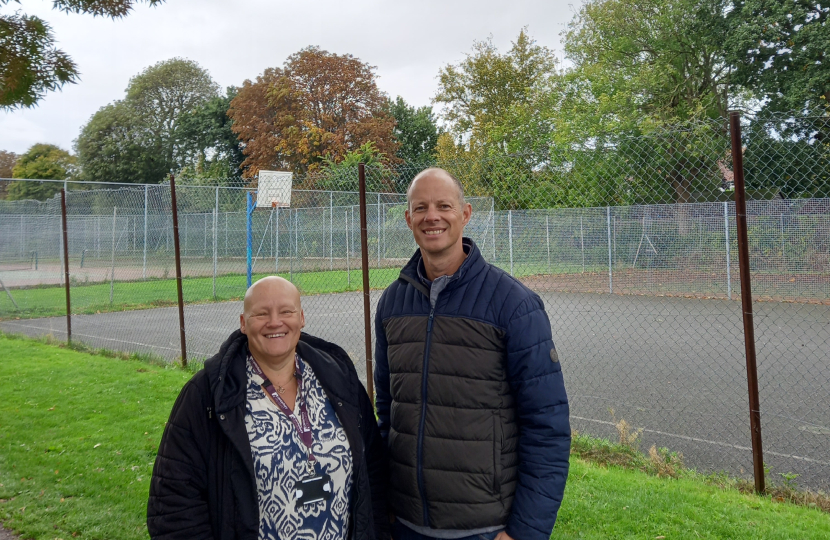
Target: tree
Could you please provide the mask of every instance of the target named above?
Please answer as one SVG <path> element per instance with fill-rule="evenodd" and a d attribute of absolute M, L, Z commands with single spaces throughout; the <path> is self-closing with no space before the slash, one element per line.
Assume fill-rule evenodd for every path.
<path fill-rule="evenodd" d="M 239 140 L 231 128 L 232 121 L 227 114 L 231 102 L 237 93 L 236 87 L 228 87 L 225 96 L 216 96 L 182 117 L 181 124 L 182 153 L 187 164 L 177 174 L 177 179 L 193 183 L 206 182 L 215 183 L 216 181 L 240 178 L 242 172 L 241 165 L 245 157 Z"/>
<path fill-rule="evenodd" d="M 150 67 L 129 81 L 125 99 L 100 108 L 84 128 L 75 143 L 83 178 L 92 181 L 107 181 L 157 183 L 163 180 L 169 172 L 183 168 L 194 155 L 192 145 L 187 142 L 188 132 L 182 128 L 185 118 L 217 96 L 218 88 L 206 71 L 193 61 L 177 58 L 173 58 Z"/>
<path fill-rule="evenodd" d="M 256 175 L 259 169 L 288 169 L 300 174 L 320 168 L 326 159 L 337 160 L 371 140 L 384 155 L 394 156 L 398 146 L 393 137 L 394 118 L 386 112 L 386 96 L 378 89 L 373 67 L 348 54 L 340 56 L 312 46 L 289 56 L 282 69 L 269 68 L 254 82 L 246 80 L 232 103 L 228 114 L 233 121 L 232 128 L 242 142 L 245 156 L 243 176 L 250 178 Z"/>
<path fill-rule="evenodd" d="M 451 132 L 460 138 L 472 138 L 482 144 L 509 152 L 515 152 L 533 144 L 533 139 L 546 138 L 551 128 L 546 121 L 548 113 L 542 106 L 557 83 L 557 61 L 552 51 L 538 44 L 523 29 L 507 53 L 501 55 L 490 39 L 474 43 L 473 50 L 459 65 L 447 65 L 439 72 L 439 89 L 432 102 L 445 106 L 440 116 L 449 124 Z M 546 126 L 542 133 L 535 130 L 528 136 L 528 125 Z"/>
<path fill-rule="evenodd" d="M 723 15 L 727 0 L 589 0 L 579 11 L 564 36 L 566 56 L 575 64 L 569 79 L 570 108 L 567 117 L 577 112 L 575 121 L 584 125 L 626 129 L 699 118 L 727 118 L 730 66 L 726 61 L 722 43 L 726 25 Z"/>
<path fill-rule="evenodd" d="M 42 179 L 63 180 L 71 177 L 75 169 L 75 158 L 66 151 L 54 145 L 48 144 L 35 144 L 25 153 L 19 157 L 13 169 L 13 178 L 26 179 Z M 45 200 L 51 197 L 63 187 L 60 183 L 54 182 L 43 183 L 33 182 L 11 182 L 8 187 L 7 200 L 19 200 L 28 199 Z"/>
<path fill-rule="evenodd" d="M 726 17 L 728 24 L 724 47 L 731 62 L 735 67 L 734 82 L 751 89 L 764 103 L 764 110 L 783 112 L 809 112 L 830 110 L 830 63 L 826 54 L 830 47 L 830 6 L 817 0 L 734 0 Z"/>
<path fill-rule="evenodd" d="M 560 147 L 585 146 L 584 156 L 601 157 L 590 148 L 606 149 L 617 154 L 625 149 L 633 153 L 625 156 L 644 165 L 635 176 L 635 181 L 644 183 L 639 189 L 655 194 L 671 192 L 676 203 L 694 202 L 700 194 L 716 193 L 720 183 L 720 175 L 712 174 L 728 143 L 725 119 L 729 107 L 730 69 L 722 45 L 726 24 L 724 16 L 726 0 L 589 0 L 580 10 L 565 35 L 565 51 L 574 66 L 567 76 L 557 114 L 559 131 L 556 135 Z M 601 187 L 597 181 L 589 180 L 589 184 L 598 186 L 597 193 L 613 194 L 614 200 L 620 200 L 631 187 L 626 185 L 633 173 L 625 173 L 617 166 L 618 174 L 608 177 L 609 185 Z M 602 167 L 588 167 L 584 172 L 609 173 L 606 162 Z M 676 125 L 696 121 L 690 135 Z M 650 133 L 648 142 L 635 138 Z M 707 141 L 705 148 L 691 140 Z"/>
<path fill-rule="evenodd" d="M 5 151 L 0 149 L 0 178 L 12 178 L 12 171 L 17 160 L 19 156 L 13 152 Z"/>
<path fill-rule="evenodd" d="M 79 74 L 77 67 L 68 55 L 54 46 L 56 42 L 49 24 L 37 17 L 16 13 L 11 15 L 0 15 L 0 101 L 0 109 L 9 110 L 34 106 L 49 91 L 58 90 L 68 83 L 77 83 Z M 69 13 L 84 13 L 116 19 L 126 16 L 137 3 L 145 2 L 151 5 L 161 4 L 164 0 L 53 0 L 53 8 Z M 14 1 L 20 4 L 19 0 L 0 0 L 0 7 Z"/>
<path fill-rule="evenodd" d="M 435 161 L 435 150 L 440 132 L 432 111 L 432 107 L 426 106 L 418 108 L 408 105 L 402 97 L 398 96 L 396 100 L 389 103 L 389 112 L 396 122 L 393 134 L 400 146 L 396 154 L 399 159 L 406 163 L 417 164 L 429 164 Z"/>
<path fill-rule="evenodd" d="M 359 191 L 358 165 L 362 162 L 365 166 L 367 187 L 367 191 L 395 191 L 394 173 L 388 166 L 388 158 L 375 145 L 372 141 L 368 141 L 359 148 L 348 153 L 338 161 L 325 157 L 322 167 L 306 175 L 303 182 L 299 187 L 303 189 L 309 189 L 339 191 Z"/>

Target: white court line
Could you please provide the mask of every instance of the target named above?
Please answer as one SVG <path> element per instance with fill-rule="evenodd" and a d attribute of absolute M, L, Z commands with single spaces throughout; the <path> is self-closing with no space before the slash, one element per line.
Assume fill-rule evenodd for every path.
<path fill-rule="evenodd" d="M 177 348 L 166 347 L 162 346 L 139 342 L 127 341 L 122 339 L 110 338 L 94 335 L 90 335 L 73 332 L 73 337 L 75 336 L 108 341 L 113 342 L 147 347 L 172 351 L 174 352 L 181 351 Z M 17 324 L 18 327 L 29 328 L 39 330 L 47 330 L 51 332 L 56 332 L 65 335 L 67 330 L 60 330 L 49 327 L 43 327 L 31 325 Z M 9 321 L 4 322 L 9 324 Z"/>
<path fill-rule="evenodd" d="M 644 432 L 673 437 L 695 442 L 699 442 L 751 452 L 752 448 L 743 446 L 681 435 L 643 428 Z M 826 466 L 830 466 L 830 462 L 826 462 L 806 457 L 780 453 L 767 450 L 764 450 L 764 454 L 778 457 L 789 458 L 802 461 Z M 598 420 L 571 415 L 571 418 L 616 427 L 614 423 L 609 421 Z"/>

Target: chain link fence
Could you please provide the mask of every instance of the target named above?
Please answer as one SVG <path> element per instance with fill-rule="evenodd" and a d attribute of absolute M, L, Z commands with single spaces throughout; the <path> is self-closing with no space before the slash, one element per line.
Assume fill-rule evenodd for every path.
<path fill-rule="evenodd" d="M 622 419 L 642 431 L 643 450 L 654 445 L 683 453 L 686 464 L 705 472 L 722 471 L 750 477 L 752 464 L 733 172 L 728 126 L 712 121 L 655 129 L 650 133 L 596 135 L 554 147 L 543 155 L 505 155 L 465 150 L 453 159 L 436 162 L 462 180 L 474 213 L 467 230 L 487 258 L 538 292 L 546 304 L 570 396 L 573 428 L 587 434 L 616 438 L 615 423 Z M 830 185 L 825 117 L 757 117 L 745 121 L 742 147 L 748 196 L 747 216 L 764 456 L 773 480 L 796 473 L 799 486 L 830 490 Z M 9 180 L 0 185 L 0 280 L 0 326 L 6 331 L 65 336 L 59 199 L 49 197 L 66 186 L 74 338 L 98 347 L 159 354 L 172 360 L 180 356 L 170 186 L 81 184 Z M 254 278 L 276 273 L 294 281 L 302 291 L 308 331 L 345 347 L 365 381 L 357 171 L 343 168 L 295 178 L 291 208 L 256 209 L 251 218 L 251 270 Z M 188 356 L 209 357 L 237 324 L 248 269 L 246 195 L 257 187 L 176 185 Z M 416 248 L 404 219 L 406 185 L 421 167 L 367 167 L 367 229 L 372 306 Z M 13 199 L 7 195 L 22 191 L 46 193 L 42 202 Z"/>

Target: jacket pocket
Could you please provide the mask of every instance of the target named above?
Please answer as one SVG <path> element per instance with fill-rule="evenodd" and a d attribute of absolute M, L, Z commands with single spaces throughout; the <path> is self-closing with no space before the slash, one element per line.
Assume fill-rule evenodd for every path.
<path fill-rule="evenodd" d="M 493 485 L 493 493 L 500 498 L 501 478 L 502 467 L 501 466 L 501 458 L 503 443 L 503 437 L 502 424 L 499 409 L 493 412 L 493 468 L 494 472 Z"/>

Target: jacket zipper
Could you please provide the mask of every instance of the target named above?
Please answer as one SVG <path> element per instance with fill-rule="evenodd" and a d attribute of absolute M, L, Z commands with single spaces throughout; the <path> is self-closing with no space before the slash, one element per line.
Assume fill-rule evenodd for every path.
<path fill-rule="evenodd" d="M 422 401 L 421 414 L 418 435 L 417 464 L 417 477 L 423 512 L 424 526 L 429 527 L 429 514 L 425 496 L 425 492 L 423 476 L 423 445 L 425 420 L 427 400 L 427 388 L 429 361 L 429 355 L 431 343 L 431 333 L 433 324 L 435 307 L 431 306 L 428 322 L 424 356 L 422 371 Z"/>

